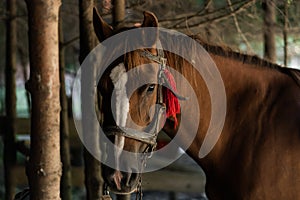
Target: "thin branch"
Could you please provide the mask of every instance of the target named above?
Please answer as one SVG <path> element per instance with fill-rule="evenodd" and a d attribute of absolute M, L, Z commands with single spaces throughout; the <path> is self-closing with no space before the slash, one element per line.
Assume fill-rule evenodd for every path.
<path fill-rule="evenodd" d="M 206 12 L 204 13 L 205 9 L 206 10 L 210 3 L 210 0 L 207 0 L 207 1 L 204 6 L 204 7 L 199 10 L 199 11 L 191 13 L 190 15 L 190 13 L 175 17 L 164 19 L 160 19 L 159 21 L 160 23 L 176 21 L 180 20 L 184 20 L 188 18 L 190 19 L 194 17 L 207 17 L 208 15 L 212 15 L 220 12 L 228 10 L 228 7 L 226 6 L 222 7 L 218 9 L 212 10 L 214 11 Z M 244 2 L 243 0 L 242 1 L 236 2 L 231 5 L 233 6 L 239 5 Z"/>
<path fill-rule="evenodd" d="M 227 18 L 233 14 L 237 14 L 241 12 L 247 8 L 248 7 L 256 1 L 254 0 L 252 0 L 245 3 L 233 10 L 233 12 L 228 13 L 215 17 L 212 18 L 204 21 L 200 21 L 200 22 L 190 25 L 189 24 L 189 28 L 198 27 L 205 24 L 214 22 L 218 22 Z M 172 27 L 173 26 L 167 28 L 174 28 L 179 30 L 181 29 L 185 29 L 186 27 L 187 26 L 182 26 Z M 198 15 L 197 17 L 199 17 Z"/>
<path fill-rule="evenodd" d="M 243 33 L 240 28 L 236 15 L 233 11 L 235 10 L 232 7 L 232 5 L 231 0 L 227 0 L 227 2 L 230 8 L 234 22 L 236 28 L 238 33 L 241 37 L 247 46 L 247 47 L 250 51 L 250 53 L 254 53 L 254 51 L 252 47 Z"/>
<path fill-rule="evenodd" d="M 181 24 L 181 23 L 186 22 L 186 24 L 188 24 L 188 20 L 192 19 L 192 18 L 201 14 L 202 13 L 206 10 L 207 10 L 208 7 L 211 2 L 211 0 L 210 0 L 206 1 L 206 2 L 203 8 L 197 12 L 196 11 L 195 15 L 192 15 L 185 17 L 180 21 L 174 24 L 173 27 L 175 27 Z"/>
<path fill-rule="evenodd" d="M 276 4 L 276 1 L 272 0 L 271 0 L 272 6 L 276 7 L 275 8 L 278 12 L 279 13 L 284 17 L 285 17 L 286 13 L 286 11 L 285 10 L 281 10 Z M 285 0 L 285 3 L 283 4 L 287 4 L 287 8 L 289 5 L 288 0 Z M 287 20 L 287 24 L 289 27 L 290 23 L 289 19 L 287 19 Z"/>

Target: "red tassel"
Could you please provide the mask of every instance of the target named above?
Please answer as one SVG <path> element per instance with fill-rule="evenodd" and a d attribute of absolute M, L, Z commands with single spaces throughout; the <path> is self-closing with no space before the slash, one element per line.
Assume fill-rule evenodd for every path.
<path fill-rule="evenodd" d="M 176 115 L 176 114 L 180 113 L 180 105 L 177 97 L 173 94 L 171 90 L 165 87 L 163 87 L 163 98 L 164 102 L 166 105 L 166 117 L 172 117 L 174 120 L 174 127 L 175 129 L 178 125 L 178 121 Z M 164 71 L 165 75 L 167 78 L 172 90 L 175 92 L 177 92 L 176 83 L 172 74 L 166 69 Z"/>

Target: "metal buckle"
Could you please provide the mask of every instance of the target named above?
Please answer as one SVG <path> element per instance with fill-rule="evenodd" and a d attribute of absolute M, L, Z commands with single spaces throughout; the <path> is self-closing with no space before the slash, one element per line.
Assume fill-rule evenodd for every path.
<path fill-rule="evenodd" d="M 159 61 L 163 68 L 166 66 L 167 60 L 167 59 L 163 57 L 159 57 Z"/>

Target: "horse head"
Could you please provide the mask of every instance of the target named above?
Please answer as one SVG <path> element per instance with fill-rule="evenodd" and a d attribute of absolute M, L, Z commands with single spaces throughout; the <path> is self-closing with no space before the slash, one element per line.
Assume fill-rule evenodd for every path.
<path fill-rule="evenodd" d="M 129 28 L 118 28 L 114 29 L 105 22 L 98 14 L 96 10 L 94 10 L 93 18 L 94 30 L 100 42 L 116 34 L 129 29 L 141 29 L 141 36 L 136 38 L 136 49 L 126 53 L 114 61 L 104 72 L 98 84 L 98 91 L 101 95 L 102 105 L 100 109 L 103 119 L 102 127 L 106 135 L 115 147 L 111 149 L 106 149 L 108 156 L 114 157 L 115 167 L 103 166 L 103 177 L 110 190 L 119 193 L 130 193 L 135 191 L 140 181 L 141 172 L 143 168 L 147 158 L 155 149 L 157 136 L 160 130 L 166 125 L 174 127 L 179 123 L 178 115 L 179 117 L 180 108 L 175 90 L 176 90 L 174 80 L 172 76 L 165 67 L 166 63 L 163 50 L 157 48 L 158 30 L 146 39 L 142 27 L 158 27 L 158 21 L 154 14 L 148 12 L 144 12 L 144 20 L 142 24 Z M 131 152 L 130 157 L 125 153 Z M 143 80 L 148 80 L 144 83 L 143 84 Z"/>

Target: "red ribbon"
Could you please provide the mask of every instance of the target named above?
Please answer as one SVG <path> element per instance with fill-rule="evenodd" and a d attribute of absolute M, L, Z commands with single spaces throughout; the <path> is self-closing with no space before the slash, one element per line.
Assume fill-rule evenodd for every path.
<path fill-rule="evenodd" d="M 178 99 L 170 89 L 166 87 L 163 87 L 163 100 L 166 105 L 166 116 L 167 118 L 172 117 L 174 120 L 174 127 L 175 129 L 178 125 L 178 121 L 176 115 L 180 113 L 180 105 Z M 167 78 L 172 90 L 177 93 L 176 83 L 174 78 L 172 74 L 166 69 L 165 68 L 164 73 L 166 77 Z"/>

